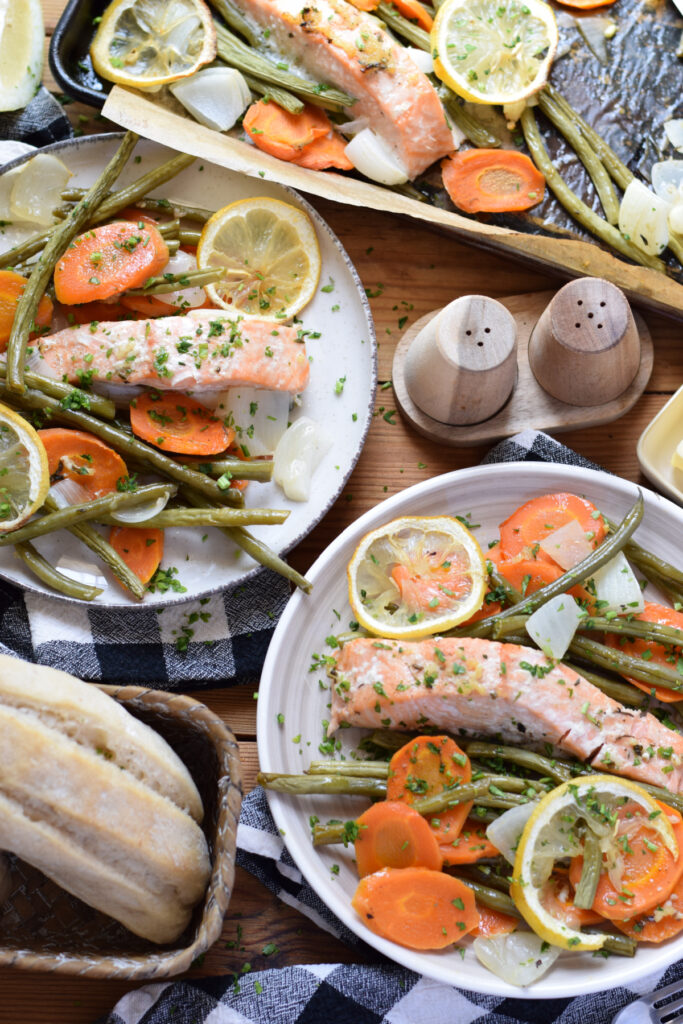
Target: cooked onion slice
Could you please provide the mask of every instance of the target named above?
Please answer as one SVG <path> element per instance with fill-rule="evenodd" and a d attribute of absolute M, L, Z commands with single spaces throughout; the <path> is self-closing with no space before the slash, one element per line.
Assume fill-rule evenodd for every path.
<path fill-rule="evenodd" d="M 571 594 L 561 594 L 548 601 L 528 618 L 525 625 L 526 631 L 547 657 L 557 660 L 563 657 L 567 650 L 581 621 L 586 616 Z"/>
<path fill-rule="evenodd" d="M 551 946 L 541 938 L 532 932 L 516 931 L 507 935 L 500 935 L 488 938 L 477 937 L 473 943 L 473 949 L 478 960 L 494 974 L 510 984 L 518 986 L 528 986 L 540 978 L 552 965 L 560 954 L 559 947 Z"/>
<path fill-rule="evenodd" d="M 669 233 L 667 222 L 670 205 L 640 182 L 634 179 L 627 187 L 621 202 L 619 213 L 619 231 L 639 248 L 648 254 L 657 255 L 661 253 L 668 243 Z"/>
<path fill-rule="evenodd" d="M 385 141 L 369 128 L 365 128 L 356 135 L 346 146 L 345 153 L 356 169 L 367 178 L 385 185 L 393 185 L 403 183 L 408 180 L 408 176 L 391 149 Z"/>
<path fill-rule="evenodd" d="M 309 499 L 312 476 L 321 459 L 331 446 L 331 441 L 323 435 L 320 426 L 308 417 L 302 416 L 287 429 L 278 443 L 274 456 L 274 479 L 282 488 L 287 497 L 295 501 L 305 501 Z"/>
<path fill-rule="evenodd" d="M 170 85 L 169 88 L 178 100 L 196 120 L 210 128 L 220 132 L 229 130 L 244 112 L 251 101 L 251 93 L 243 76 L 238 70 L 227 67 L 211 67 L 199 71 Z"/>
<path fill-rule="evenodd" d="M 644 603 L 642 591 L 639 582 L 622 551 L 605 565 L 594 573 L 592 578 L 596 588 L 596 598 L 600 617 L 612 611 L 621 614 L 635 614 L 644 611 Z"/>

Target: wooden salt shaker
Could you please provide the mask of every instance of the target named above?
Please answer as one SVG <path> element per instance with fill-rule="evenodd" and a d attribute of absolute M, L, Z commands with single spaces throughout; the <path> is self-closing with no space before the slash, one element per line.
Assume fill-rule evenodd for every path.
<path fill-rule="evenodd" d="M 640 337 L 628 301 L 619 288 L 605 280 L 597 278 L 581 278 L 567 284 L 557 293 L 543 312 L 534 329 L 529 342 L 529 361 L 536 380 L 549 394 L 566 403 L 577 406 L 596 406 L 611 401 L 624 392 L 635 378 L 641 359 Z"/>
<path fill-rule="evenodd" d="M 516 379 L 516 325 L 512 316 L 502 304 L 485 296 L 469 295 L 453 301 L 428 323 L 412 342 L 405 358 L 405 386 L 412 401 L 428 416 L 445 424 L 462 425 L 478 423 L 489 418 L 503 406 L 509 397 Z"/>

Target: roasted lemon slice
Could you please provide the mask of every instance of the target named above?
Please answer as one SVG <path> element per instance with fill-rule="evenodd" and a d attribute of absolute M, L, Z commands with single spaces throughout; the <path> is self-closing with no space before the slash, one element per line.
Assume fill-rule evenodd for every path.
<path fill-rule="evenodd" d="M 541 902 L 541 893 L 556 861 L 575 857 L 581 853 L 580 829 L 588 829 L 599 839 L 600 847 L 609 864 L 624 856 L 624 844 L 617 833 L 618 809 L 627 804 L 641 808 L 648 819 L 648 825 L 674 857 L 679 855 L 677 842 L 670 822 L 653 798 L 643 789 L 630 781 L 604 775 L 591 775 L 562 784 L 541 799 L 525 826 L 518 844 L 510 893 L 518 910 L 536 934 L 549 943 L 567 949 L 580 951 L 601 949 L 607 936 L 601 933 L 583 932 L 553 916 Z"/>
<path fill-rule="evenodd" d="M 449 517 L 415 517 L 407 516 L 393 521 L 369 533 L 361 540 L 348 567 L 349 600 L 356 619 L 369 632 L 389 638 L 414 639 L 445 631 L 464 621 L 481 607 L 486 589 L 487 574 L 484 557 L 474 536 L 458 519 Z"/>
<path fill-rule="evenodd" d="M 546 81 L 557 46 L 558 32 L 553 9 L 541 0 L 445 0 L 438 12 L 431 34 L 431 41 L 435 72 L 442 81 L 466 100 L 477 103 L 498 104 L 512 104 L 524 100 L 542 88 Z"/>
<path fill-rule="evenodd" d="M 156 88 L 191 74 L 216 57 L 215 29 L 210 10 L 202 0 L 114 0 L 105 11 L 90 49 L 93 67 L 100 76 L 116 83 L 136 88 Z"/>
<path fill-rule="evenodd" d="M 48 462 L 46 451 L 36 432 L 30 424 L 8 407 L 0 404 L 0 531 L 11 530 L 21 525 L 43 504 L 50 485 Z"/>
<path fill-rule="evenodd" d="M 197 250 L 198 267 L 225 267 L 225 276 L 222 281 L 207 286 L 206 291 L 214 304 L 244 315 L 282 322 L 292 318 L 313 298 L 320 276 L 321 256 L 314 226 L 306 213 L 285 202 L 265 197 L 257 197 L 237 201 L 220 210 L 209 219 L 202 232 Z"/>

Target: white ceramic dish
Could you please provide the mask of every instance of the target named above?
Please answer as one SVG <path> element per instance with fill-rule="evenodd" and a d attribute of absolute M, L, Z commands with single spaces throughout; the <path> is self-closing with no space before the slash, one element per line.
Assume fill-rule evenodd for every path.
<path fill-rule="evenodd" d="M 683 387 L 681 387 L 668 401 L 645 429 L 638 440 L 637 455 L 643 472 L 653 484 L 680 504 L 683 504 L 683 471 L 673 467 L 671 463 L 672 456 L 683 437 Z"/>
<path fill-rule="evenodd" d="M 289 501 L 276 484 L 250 483 L 246 504 L 291 510 L 288 520 L 280 526 L 250 528 L 255 535 L 282 555 L 292 548 L 316 525 L 338 497 L 360 454 L 371 420 L 376 382 L 376 343 L 371 315 L 362 284 L 342 245 L 317 212 L 294 191 L 269 181 L 261 181 L 199 161 L 153 194 L 214 211 L 237 199 L 260 195 L 282 199 L 305 210 L 313 220 L 322 254 L 321 284 L 312 302 L 302 312 L 303 328 L 320 332 L 320 338 L 306 342 L 311 361 L 310 383 L 291 419 L 305 413 L 318 423 L 333 442 L 315 473 L 311 498 L 305 503 Z M 186 592 L 145 596 L 143 607 L 195 599 L 244 580 L 257 569 L 254 560 L 234 547 L 217 529 L 167 529 L 162 567 L 175 566 Z M 89 552 L 65 531 L 35 542 L 37 547 L 53 565 L 73 576 L 106 589 L 93 604 L 104 606 L 140 606 L 99 566 L 95 565 Z M 120 135 L 87 137 L 46 147 L 65 162 L 73 172 L 70 187 L 90 186 L 117 146 Z M 117 189 L 171 157 L 173 152 L 143 140 L 116 185 Z M 0 576 L 24 588 L 56 596 L 26 571 L 10 548 L 0 549 Z M 16 241 L 0 233 L 0 251 Z M 22 164 L 24 157 L 5 166 L 3 172 Z"/>
<path fill-rule="evenodd" d="M 346 530 L 327 548 L 308 573 L 314 585 L 314 600 L 295 593 L 278 624 L 266 658 L 259 691 L 257 733 L 261 770 L 300 773 L 317 757 L 328 713 L 329 695 L 324 671 L 312 668 L 314 654 L 332 653 L 325 640 L 329 635 L 347 630 L 351 614 L 347 599 L 346 566 L 360 538 L 371 529 L 404 514 L 455 514 L 469 516 L 482 546 L 497 535 L 497 526 L 522 502 L 543 493 L 569 491 L 585 495 L 612 518 L 620 519 L 638 495 L 635 485 L 605 473 L 553 464 L 510 463 L 460 470 L 407 489 L 372 509 Z M 341 846 L 312 848 L 308 817 L 353 819 L 368 803 L 360 798 L 315 796 L 297 798 L 268 792 L 270 806 L 291 855 L 320 898 L 352 930 L 380 952 L 415 971 L 445 983 L 480 992 L 503 996 L 543 999 L 567 997 L 624 985 L 631 988 L 636 979 L 660 971 L 683 955 L 683 936 L 661 946 L 641 947 L 633 960 L 618 958 L 596 959 L 590 954 L 564 954 L 538 983 L 525 990 L 508 985 L 486 970 L 467 947 L 464 960 L 455 952 L 416 953 L 368 932 L 349 904 L 358 880 L 352 861 L 352 851 Z M 683 511 L 654 493 L 645 490 L 645 517 L 637 532 L 638 541 L 663 557 L 680 564 L 680 538 L 683 533 Z M 336 734 L 344 752 L 355 748 L 362 731 L 350 728 Z M 279 725 L 277 715 L 284 715 L 284 724 Z M 334 864 L 339 865 L 339 874 L 331 872 Z"/>

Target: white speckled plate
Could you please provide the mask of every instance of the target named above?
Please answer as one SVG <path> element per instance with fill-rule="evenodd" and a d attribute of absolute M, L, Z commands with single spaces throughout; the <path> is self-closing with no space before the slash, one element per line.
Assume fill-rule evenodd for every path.
<path fill-rule="evenodd" d="M 370 423 L 376 383 L 376 343 L 370 311 L 361 282 L 342 245 L 318 213 L 294 191 L 269 181 L 260 181 L 199 161 L 153 193 L 214 211 L 237 199 L 255 196 L 275 197 L 303 208 L 314 221 L 322 256 L 320 287 L 313 301 L 302 312 L 303 327 L 322 335 L 306 342 L 311 361 L 310 382 L 292 419 L 304 413 L 320 424 L 334 442 L 315 473 L 311 497 L 306 503 L 290 502 L 276 484 L 249 483 L 247 505 L 289 509 L 291 514 L 282 526 L 253 526 L 250 531 L 281 554 L 291 549 L 316 525 L 338 497 L 360 454 Z M 244 580 L 255 571 L 255 563 L 232 545 L 218 530 L 173 529 L 166 530 L 164 566 L 177 566 L 185 594 L 146 595 L 143 605 L 150 606 L 197 598 Z M 62 532 L 35 542 L 47 559 L 68 573 L 106 588 L 95 604 L 105 606 L 138 606 L 109 575 L 94 565 L 90 553 L 67 533 Z M 91 185 L 118 145 L 120 135 L 101 135 L 56 144 L 46 149 L 58 155 L 73 172 L 72 187 Z M 131 161 L 116 185 L 117 189 L 169 158 L 173 152 L 142 140 Z M 9 548 L 0 549 L 0 576 L 30 590 L 53 594 L 27 572 Z M 9 248 L 11 227 L 0 233 L 0 250 Z M 5 166 L 4 171 L 20 165 L 25 157 Z M 344 379 L 343 388 L 334 389 L 338 380 Z"/>
<path fill-rule="evenodd" d="M 313 654 L 330 654 L 325 638 L 346 630 L 352 617 L 347 597 L 346 566 L 362 535 L 400 515 L 468 515 L 482 546 L 497 536 L 497 527 L 520 503 L 540 494 L 565 491 L 583 494 L 613 519 L 620 520 L 638 495 L 636 486 L 606 473 L 553 464 L 510 463 L 460 470 L 411 487 L 378 505 L 345 530 L 315 562 L 308 574 L 314 586 L 315 602 L 295 593 L 278 624 L 266 658 L 259 690 L 257 733 L 261 769 L 266 772 L 301 773 L 319 753 L 330 696 L 323 670 L 312 668 Z M 587 954 L 563 953 L 548 973 L 529 989 L 518 989 L 498 979 L 477 961 L 466 939 L 464 960 L 456 951 L 418 953 L 376 936 L 366 928 L 349 903 L 359 880 L 352 861 L 353 850 L 338 846 L 313 848 L 310 837 L 309 816 L 350 820 L 368 805 L 362 798 L 323 796 L 295 797 L 268 792 L 270 807 L 291 855 L 313 889 L 343 923 L 381 953 L 412 970 L 448 984 L 483 993 L 520 998 L 555 999 L 622 986 L 639 992 L 638 980 L 658 973 L 683 956 L 683 936 L 658 946 L 642 946 L 632 960 L 614 956 L 606 960 Z M 666 499 L 644 489 L 645 515 L 635 537 L 640 543 L 674 564 L 681 566 L 680 539 L 683 534 L 683 511 Z M 336 734 L 344 753 L 355 748 L 363 731 L 349 728 Z M 339 865 L 339 874 L 332 873 L 332 865 Z M 284 724 L 279 724 L 277 714 L 284 715 Z"/>

